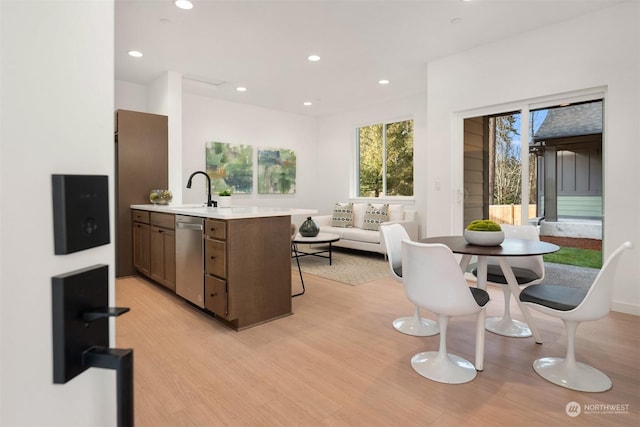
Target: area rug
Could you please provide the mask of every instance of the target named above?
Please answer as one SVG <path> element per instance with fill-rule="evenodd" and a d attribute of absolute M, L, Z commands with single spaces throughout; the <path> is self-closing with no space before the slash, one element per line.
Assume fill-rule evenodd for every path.
<path fill-rule="evenodd" d="M 338 248 L 333 248 L 333 262 L 330 266 L 328 259 L 314 256 L 305 256 L 300 258 L 300 266 L 302 270 L 303 276 L 309 274 L 355 286 L 389 276 L 389 263 L 382 254 Z M 546 274 L 543 283 L 549 283 L 588 289 L 593 282 L 599 270 L 551 263 L 545 263 Z M 316 245 L 311 248 L 306 245 L 299 245 L 300 250 L 307 252 L 323 249 L 323 247 Z M 297 265 L 294 258 L 292 258 L 292 268 L 297 272 Z"/>
<path fill-rule="evenodd" d="M 329 259 L 313 256 L 304 256 L 299 258 L 301 268 L 303 276 L 309 274 L 355 286 L 379 279 L 389 275 L 389 266 L 388 262 L 382 254 L 351 250 L 340 248 L 333 248 L 332 255 L 332 265 L 329 265 Z M 321 249 L 317 244 L 310 249 L 307 245 L 298 245 L 300 250 L 307 252 L 315 251 Z M 292 268 L 297 272 L 297 266 L 295 258 L 292 258 Z"/>

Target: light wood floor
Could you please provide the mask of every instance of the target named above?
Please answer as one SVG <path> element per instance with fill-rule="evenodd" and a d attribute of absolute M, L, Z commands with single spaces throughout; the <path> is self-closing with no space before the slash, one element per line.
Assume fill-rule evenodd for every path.
<path fill-rule="evenodd" d="M 437 349 L 439 337 L 418 338 L 399 333 L 390 326 L 395 318 L 412 313 L 412 305 L 407 301 L 401 286 L 388 277 L 356 287 L 306 275 L 307 294 L 293 299 L 294 315 L 237 333 L 158 286 L 136 277 L 117 280 L 117 305 L 131 307 L 131 312 L 117 319 L 117 346 L 134 349 L 135 369 L 135 418 L 137 426 L 504 426 L 522 425 L 547 427 L 554 425 L 607 426 L 638 425 L 640 418 L 640 317 L 613 313 L 600 321 L 585 323 L 578 328 L 577 360 L 597 366 L 613 379 L 613 390 L 597 394 L 573 392 L 546 382 L 533 371 L 531 361 L 542 356 L 565 356 L 565 337 L 561 321 L 535 313 L 545 344 L 537 345 L 532 338 L 516 339 L 486 333 L 485 369 L 472 382 L 461 385 L 443 385 L 419 376 L 410 366 L 410 358 L 417 352 Z M 450 321 L 448 337 L 448 351 L 474 361 L 474 317 L 458 317 Z M 583 414 L 571 419 L 564 410 L 572 400 L 584 408 L 598 409 L 594 405 L 628 405 L 628 414 Z M 491 300 L 488 315 L 501 313 L 502 292 L 490 287 Z M 292 272 L 293 286 L 298 290 L 297 270 Z"/>

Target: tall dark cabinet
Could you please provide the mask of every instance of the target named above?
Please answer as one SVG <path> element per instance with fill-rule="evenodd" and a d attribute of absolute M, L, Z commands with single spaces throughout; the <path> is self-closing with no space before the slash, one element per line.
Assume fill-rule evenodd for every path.
<path fill-rule="evenodd" d="M 118 109 L 115 113 L 115 139 L 116 213 L 116 277 L 122 277 L 136 274 L 132 260 L 132 217 L 130 205 L 150 203 L 149 194 L 151 189 L 168 189 L 168 117 L 166 116 Z"/>

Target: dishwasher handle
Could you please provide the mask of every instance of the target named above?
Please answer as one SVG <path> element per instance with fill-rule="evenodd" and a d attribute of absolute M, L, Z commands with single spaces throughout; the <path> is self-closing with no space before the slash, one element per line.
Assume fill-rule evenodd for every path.
<path fill-rule="evenodd" d="M 177 221 L 176 224 L 177 228 L 195 230 L 202 231 L 203 227 L 202 223 L 190 223 Z"/>

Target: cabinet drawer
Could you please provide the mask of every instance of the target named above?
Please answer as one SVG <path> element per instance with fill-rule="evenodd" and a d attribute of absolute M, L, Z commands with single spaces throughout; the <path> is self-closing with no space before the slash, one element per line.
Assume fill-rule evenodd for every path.
<path fill-rule="evenodd" d="M 216 278 L 208 276 L 205 276 L 205 299 L 204 304 L 206 309 L 221 317 L 226 317 L 228 313 L 228 303 L 226 285 L 226 281 Z"/>
<path fill-rule="evenodd" d="M 132 220 L 135 222 L 139 222 L 149 224 L 149 213 L 148 211 L 136 210 L 132 210 Z"/>
<path fill-rule="evenodd" d="M 217 240 L 205 239 L 205 273 L 222 278 L 226 278 L 226 246 L 225 242 Z"/>
<path fill-rule="evenodd" d="M 175 229 L 175 216 L 172 214 L 168 214 L 153 212 L 151 212 L 150 217 L 150 221 L 151 225 L 169 229 Z"/>
<path fill-rule="evenodd" d="M 217 239 L 226 240 L 226 222 L 217 220 L 209 219 L 205 219 L 205 236 L 213 239 Z"/>

